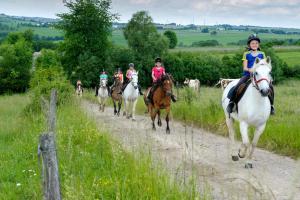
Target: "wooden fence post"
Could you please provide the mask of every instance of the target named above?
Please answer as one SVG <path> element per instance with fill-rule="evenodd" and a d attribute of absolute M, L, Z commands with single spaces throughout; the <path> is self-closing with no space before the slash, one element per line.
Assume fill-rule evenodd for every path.
<path fill-rule="evenodd" d="M 56 114 L 57 92 L 55 89 L 52 89 L 51 94 L 50 103 L 43 98 L 41 98 L 42 109 L 45 113 L 48 119 L 48 123 L 47 132 L 42 134 L 39 139 L 38 153 L 39 157 L 42 156 L 42 170 L 43 186 L 44 200 L 61 200 L 60 187 L 59 178 L 58 165 L 56 149 L 55 135 L 56 123 Z"/>

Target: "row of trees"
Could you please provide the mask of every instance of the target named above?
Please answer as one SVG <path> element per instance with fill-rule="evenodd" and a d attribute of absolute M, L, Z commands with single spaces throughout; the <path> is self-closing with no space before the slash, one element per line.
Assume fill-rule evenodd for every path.
<path fill-rule="evenodd" d="M 153 23 L 152 19 L 146 11 L 142 11 L 135 13 L 127 25 L 124 30 L 124 35 L 128 43 L 129 48 L 124 48 L 113 46 L 109 39 L 111 32 L 112 21 L 118 16 L 110 12 L 111 0 L 76 0 L 65 3 L 71 12 L 58 15 L 62 18 L 57 27 L 65 32 L 64 41 L 58 46 L 46 48 L 57 48 L 56 53 L 44 52 L 43 62 L 50 62 L 49 67 L 41 67 L 40 75 L 37 79 L 41 78 L 43 74 L 48 78 L 52 70 L 46 71 L 54 66 L 60 66 L 55 69 L 60 78 L 62 72 L 58 69 L 63 69 L 64 73 L 73 84 L 79 79 L 81 79 L 85 87 L 93 87 L 98 84 L 99 74 L 102 70 L 108 71 L 110 75 L 119 67 L 125 71 L 129 63 L 133 62 L 140 73 L 140 82 L 144 87 L 151 84 L 151 68 L 153 67 L 155 57 L 162 57 L 167 72 L 171 73 L 177 81 L 182 83 L 185 78 L 198 78 L 202 83 L 210 85 L 214 84 L 220 77 L 237 78 L 241 76 L 241 64 L 242 52 L 232 57 L 224 56 L 222 59 L 213 55 L 205 54 L 196 54 L 189 52 L 169 53 L 167 49 L 176 47 L 177 40 L 176 35 L 173 31 L 167 31 L 163 35 L 159 34 Z M 29 84 L 31 63 L 34 43 L 32 31 L 25 31 L 27 32 L 10 34 L 0 47 L 0 93 L 9 91 L 18 92 L 25 91 Z M 272 48 L 265 47 L 266 54 L 272 56 L 273 74 L 276 81 L 282 80 L 285 76 L 289 77 L 293 76 L 293 72 L 298 70 L 297 68 L 290 70 L 284 62 L 276 56 Z M 54 58 L 55 63 L 51 64 Z"/>

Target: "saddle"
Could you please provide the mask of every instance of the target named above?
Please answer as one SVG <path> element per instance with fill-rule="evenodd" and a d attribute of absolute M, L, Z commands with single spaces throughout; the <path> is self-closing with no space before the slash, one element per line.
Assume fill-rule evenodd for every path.
<path fill-rule="evenodd" d="M 239 86 L 235 86 L 231 88 L 227 96 L 227 98 L 232 99 L 237 106 L 238 103 L 241 99 L 245 93 L 247 89 L 251 82 L 251 81 L 250 77 L 245 83 L 243 83 Z"/>

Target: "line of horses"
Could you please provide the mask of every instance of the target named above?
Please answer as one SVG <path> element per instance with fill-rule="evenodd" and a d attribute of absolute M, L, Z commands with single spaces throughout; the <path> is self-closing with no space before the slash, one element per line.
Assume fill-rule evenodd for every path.
<path fill-rule="evenodd" d="M 251 78 L 251 83 L 240 100 L 236 105 L 236 109 L 233 113 L 229 114 L 226 109 L 229 102 L 228 93 L 237 83 L 239 79 L 233 79 L 226 83 L 227 87 L 223 88 L 222 105 L 224 112 L 229 133 L 232 160 L 237 161 L 241 158 L 246 158 L 245 168 L 252 168 L 252 159 L 253 153 L 258 141 L 266 126 L 267 121 L 270 115 L 270 102 L 267 96 L 272 82 L 272 78 L 270 74 L 272 69 L 270 56 L 265 59 L 256 60 L 253 68 L 253 72 Z M 158 126 L 162 126 L 161 117 L 161 109 L 166 109 L 166 121 L 167 125 L 166 129 L 166 133 L 169 134 L 170 130 L 169 124 L 171 104 L 171 97 L 174 80 L 170 74 L 165 74 L 160 81 L 160 86 L 154 91 L 152 101 L 147 101 L 147 96 L 150 88 L 148 88 L 144 95 L 144 101 L 150 115 L 152 122 L 152 129 L 156 131 L 155 121 L 157 115 L 157 124 Z M 114 106 L 114 114 L 119 116 L 123 100 L 124 102 L 124 115 L 129 119 L 136 120 L 135 115 L 135 110 L 139 95 L 138 86 L 138 72 L 132 74 L 132 78 L 122 94 L 121 92 L 122 84 L 120 80 L 116 79 L 115 86 L 111 96 Z M 98 98 L 100 105 L 100 109 L 103 113 L 108 97 L 107 80 L 101 80 L 98 92 Z M 240 125 L 240 130 L 242 137 L 242 144 L 238 150 L 236 149 L 235 142 L 235 133 L 233 124 L 234 120 L 239 121 Z M 253 141 L 249 141 L 248 130 L 248 126 L 254 126 L 255 130 Z M 200 86 L 200 82 L 196 81 L 194 85 L 199 83 Z M 198 85 L 195 89 L 198 90 Z"/>

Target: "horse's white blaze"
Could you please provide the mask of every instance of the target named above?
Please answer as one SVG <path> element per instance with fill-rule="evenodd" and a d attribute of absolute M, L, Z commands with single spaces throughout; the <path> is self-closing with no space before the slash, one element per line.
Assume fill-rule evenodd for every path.
<path fill-rule="evenodd" d="M 123 94 L 124 102 L 124 111 L 126 114 L 126 115 L 128 119 L 131 115 L 132 117 L 132 119 L 135 120 L 135 109 L 137 101 L 139 96 L 138 83 L 138 73 L 133 73 L 132 76 L 132 80 L 128 84 L 125 89 Z"/>
<path fill-rule="evenodd" d="M 105 79 L 101 79 L 100 82 L 100 86 L 98 90 L 98 101 L 100 105 L 100 110 L 101 108 L 103 112 L 104 110 L 104 106 L 105 108 L 106 101 L 108 98 L 107 82 L 107 80 Z"/>
<path fill-rule="evenodd" d="M 229 131 L 229 136 L 231 143 L 231 152 L 233 156 L 237 156 L 237 151 L 235 147 L 233 120 L 234 119 L 240 122 L 240 130 L 242 137 L 242 146 L 240 150 L 240 156 L 247 156 L 247 163 L 251 163 L 252 155 L 260 136 L 263 132 L 270 114 L 271 105 L 267 95 L 262 95 L 262 91 L 268 91 L 270 87 L 269 85 L 271 81 L 270 73 L 271 69 L 270 63 L 267 63 L 266 60 L 262 60 L 255 64 L 254 68 L 254 73 L 257 80 L 262 80 L 257 83 L 254 79 L 247 89 L 245 93 L 241 99 L 238 104 L 238 113 L 234 112 L 229 116 L 226 110 L 229 100 L 227 97 L 229 90 L 236 85 L 239 80 L 237 80 L 230 82 L 223 92 L 222 101 L 222 106 L 224 110 L 226 118 L 226 123 L 228 127 Z M 255 129 L 255 134 L 251 144 L 249 140 L 248 133 L 248 127 L 252 125 Z"/>

